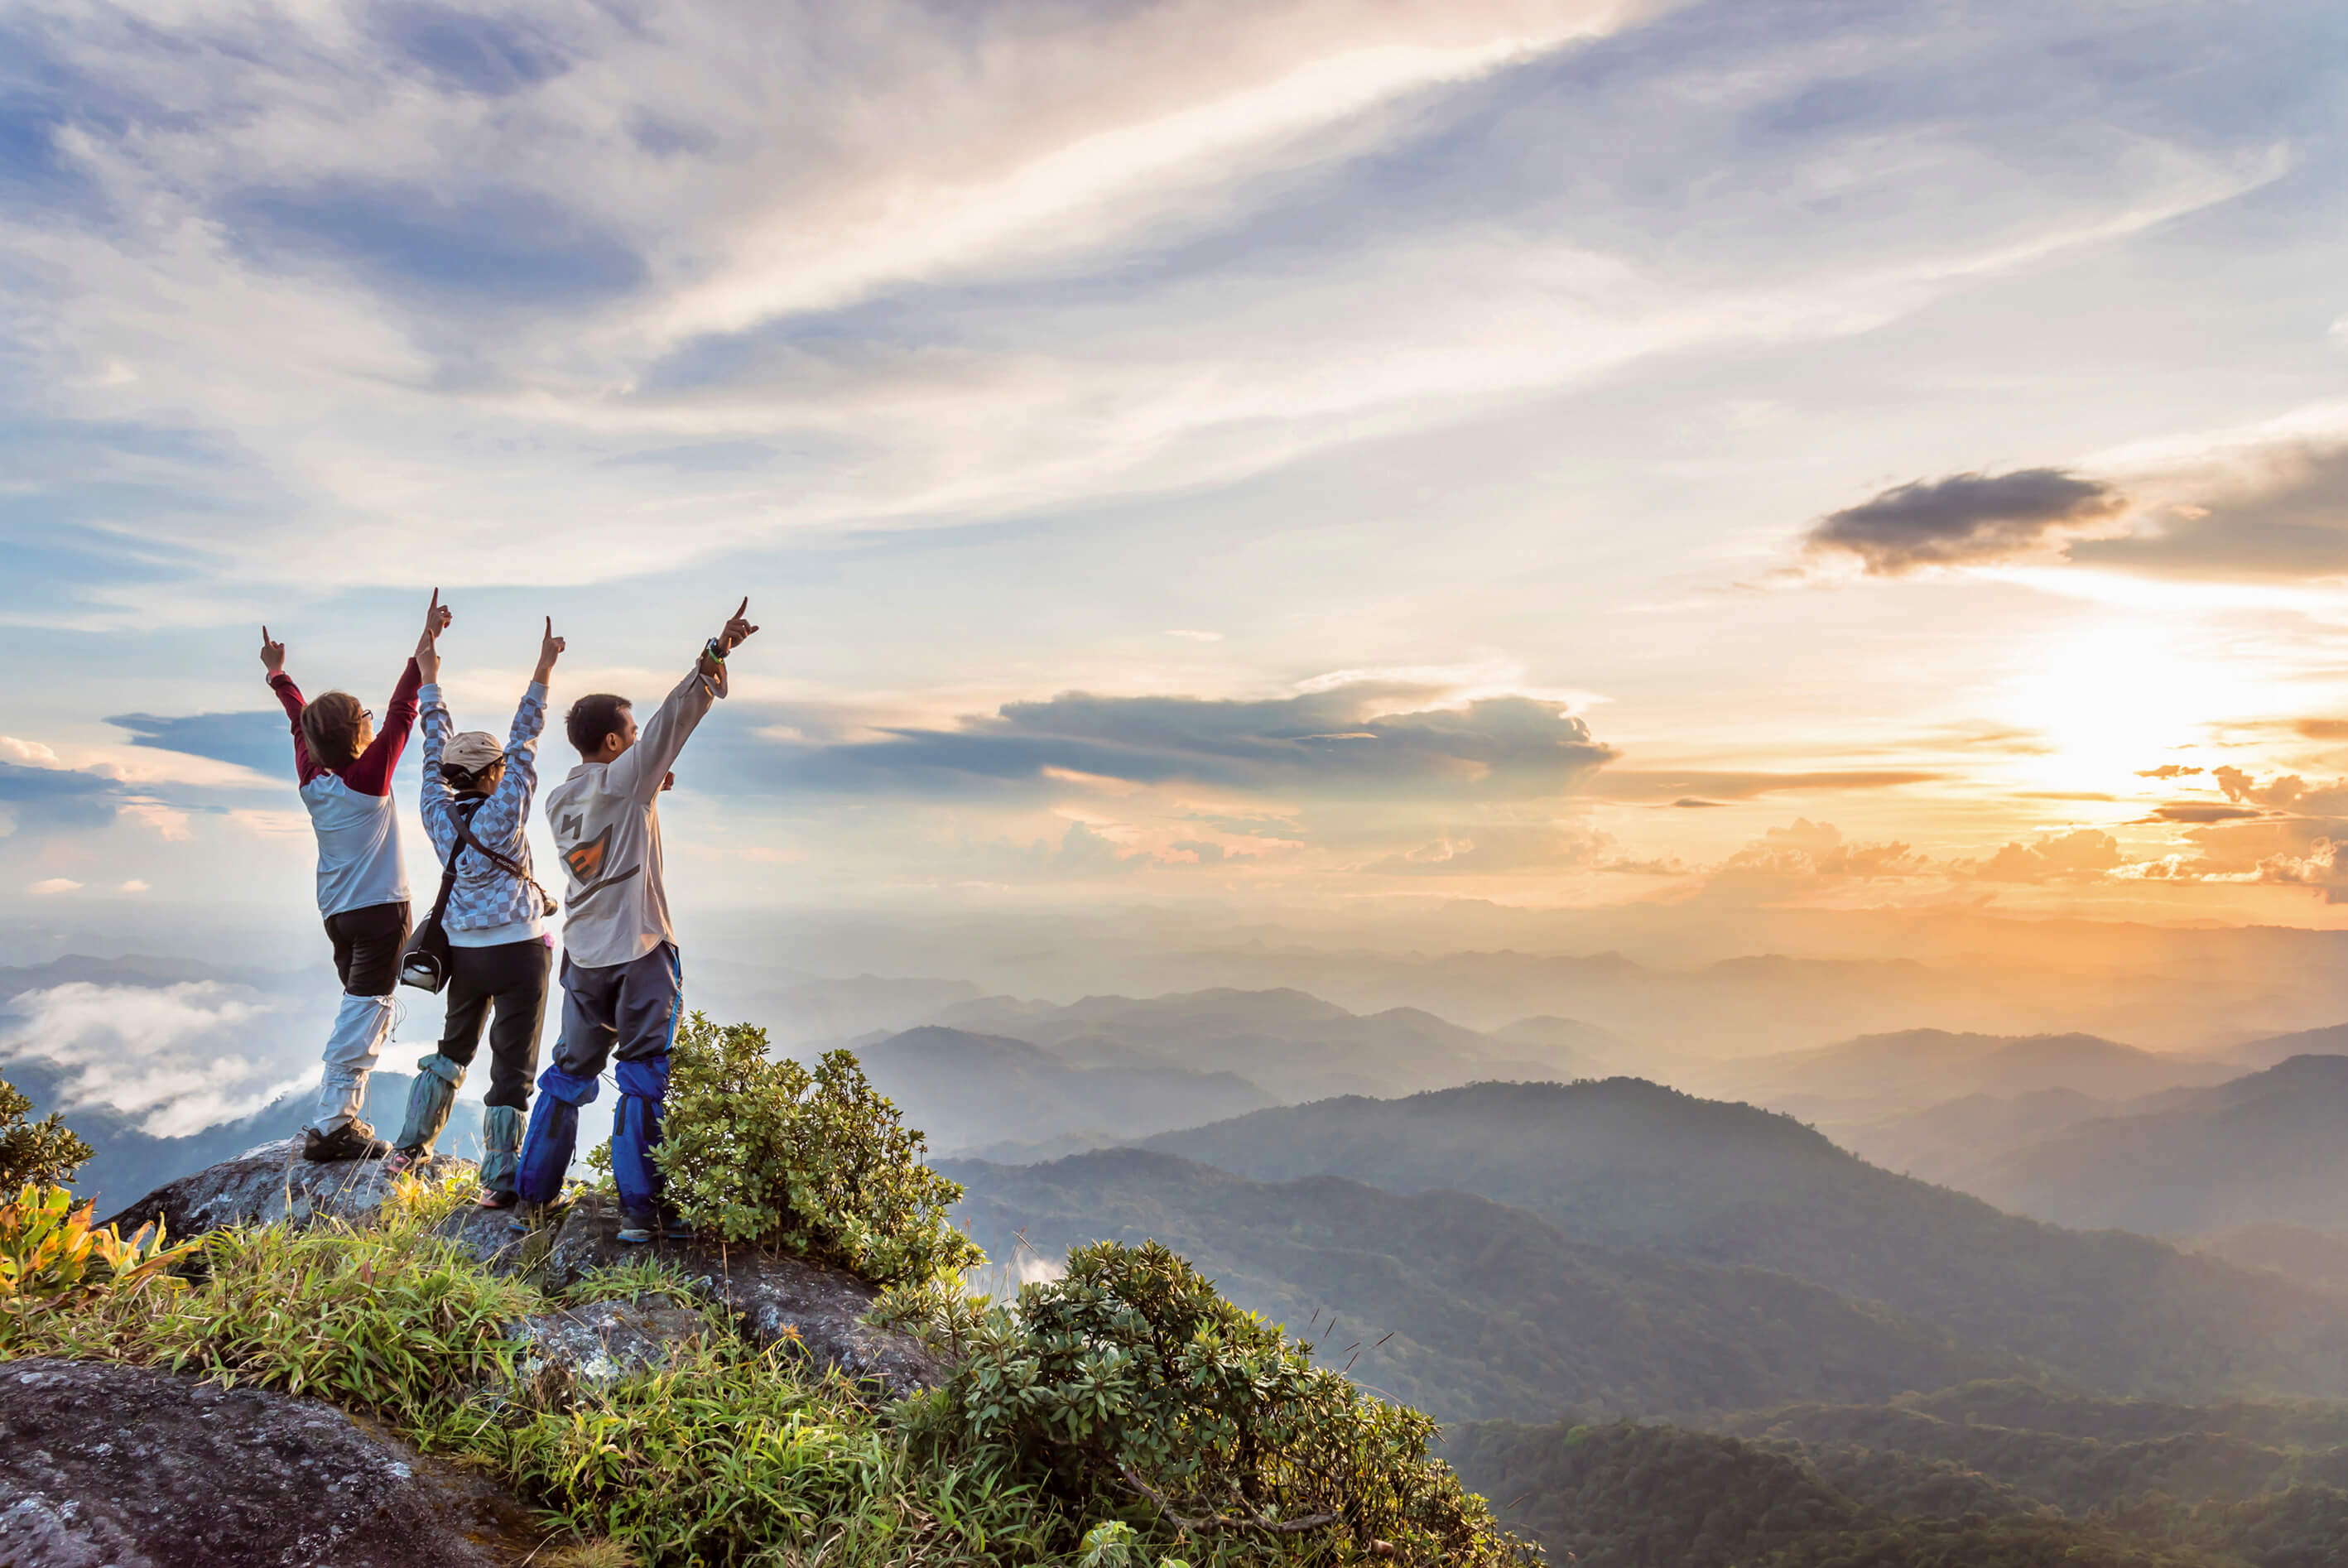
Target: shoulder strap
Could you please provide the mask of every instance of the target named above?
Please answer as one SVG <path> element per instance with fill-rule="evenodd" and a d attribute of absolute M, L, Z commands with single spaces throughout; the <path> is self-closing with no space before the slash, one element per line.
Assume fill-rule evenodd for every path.
<path fill-rule="evenodd" d="M 441 900 L 444 904 L 455 876 L 458 858 L 469 847 L 494 866 L 537 891 L 550 913 L 559 905 L 519 862 L 483 845 L 473 836 L 469 825 L 472 816 L 487 802 L 487 797 L 479 797 L 452 803 L 451 823 L 456 842 L 448 858 Z"/>

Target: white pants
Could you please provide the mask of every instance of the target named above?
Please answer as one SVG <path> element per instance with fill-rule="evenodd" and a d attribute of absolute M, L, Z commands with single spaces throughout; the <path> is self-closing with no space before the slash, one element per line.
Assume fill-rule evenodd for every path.
<path fill-rule="evenodd" d="M 395 1004 L 393 996 L 361 996 L 345 995 L 323 1054 L 324 1066 L 314 1128 L 324 1135 L 359 1119 L 366 1081 L 392 1026 Z"/>

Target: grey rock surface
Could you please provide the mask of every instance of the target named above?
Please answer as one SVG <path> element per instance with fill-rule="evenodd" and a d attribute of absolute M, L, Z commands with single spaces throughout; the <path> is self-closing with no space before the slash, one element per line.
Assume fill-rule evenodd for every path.
<path fill-rule="evenodd" d="M 704 1336 L 709 1326 L 702 1313 L 654 1297 L 599 1301 L 524 1319 L 510 1327 L 508 1336 L 524 1346 L 516 1369 L 523 1382 L 543 1381 L 551 1372 L 574 1386 L 593 1387 L 609 1383 L 639 1371 L 664 1367 L 679 1346 Z"/>
<path fill-rule="evenodd" d="M 392 1179 L 380 1161 L 312 1162 L 301 1159 L 298 1139 L 271 1141 L 164 1185 L 134 1202 L 104 1222 L 119 1225 L 127 1235 L 134 1227 L 160 1219 L 171 1238 L 187 1238 L 228 1225 L 286 1220 L 300 1223 L 329 1216 L 363 1223 L 374 1216 L 391 1191 Z M 435 1181 L 474 1168 L 471 1162 L 438 1155 L 414 1169 L 412 1173 Z"/>
<path fill-rule="evenodd" d="M 318 1401 L 250 1388 L 229 1389 L 150 1368 L 43 1357 L 0 1364 L 0 1563 L 10 1568 L 206 1568 L 267 1563 L 291 1568 L 503 1568 L 520 1563 L 541 1540 L 530 1511 L 484 1481 L 424 1459 L 403 1444 Z"/>
<path fill-rule="evenodd" d="M 811 1365 L 833 1367 L 895 1398 L 941 1383 L 951 1368 L 908 1335 L 870 1326 L 863 1318 L 880 1294 L 875 1286 L 847 1272 L 774 1252 L 699 1240 L 633 1246 L 617 1242 L 621 1213 L 613 1199 L 592 1192 L 579 1199 L 563 1217 L 546 1259 L 545 1283 L 550 1289 L 563 1289 L 596 1268 L 641 1260 L 648 1254 L 674 1263 L 696 1283 L 696 1289 L 731 1310 L 744 1334 L 761 1346 L 791 1339 Z"/>

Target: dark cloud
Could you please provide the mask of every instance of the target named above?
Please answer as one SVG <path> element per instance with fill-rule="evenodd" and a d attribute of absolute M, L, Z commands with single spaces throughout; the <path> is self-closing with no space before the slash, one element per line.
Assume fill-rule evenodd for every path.
<path fill-rule="evenodd" d="M 1596 798 L 1615 801 L 1678 804 L 1692 798 L 1705 805 L 1721 805 L 1777 793 L 1832 791 L 1887 788 L 1937 780 L 1941 775 L 1917 771 L 1876 769 L 1795 772 L 1732 771 L 1672 772 L 1610 769 L 1600 777 L 1590 792 Z"/>
<path fill-rule="evenodd" d="M 2253 476 L 2197 498 L 2195 504 L 2175 507 L 2123 538 L 2080 542 L 2068 552 L 2075 562 L 2157 576 L 2197 580 L 2287 581 L 2348 576 L 2348 447 L 2312 448 L 2302 446 L 2268 453 Z"/>
<path fill-rule="evenodd" d="M 1721 809 L 1727 806 L 1727 802 L 1714 800 L 1693 797 L 1683 797 L 1670 802 L 1671 807 L 1677 809 Z"/>
<path fill-rule="evenodd" d="M 134 713 L 109 717 L 106 722 L 131 732 L 131 744 L 232 763 L 273 776 L 291 770 L 292 747 L 289 724 L 283 711 L 250 711 L 170 717 Z"/>
<path fill-rule="evenodd" d="M 2188 802 L 2166 803 L 2154 809 L 2142 820 L 2146 822 L 2188 824 L 2203 824 L 2260 818 L 2269 813 L 2255 809 L 2209 802 Z"/>
<path fill-rule="evenodd" d="M 2329 741 L 2348 740 L 2348 720 L 2309 718 L 2296 721 L 2292 727 L 2294 733 L 2304 738 Z"/>
<path fill-rule="evenodd" d="M 1982 881 L 2024 883 L 2094 879 L 2118 869 L 2124 861 L 2117 841 L 2109 833 L 2091 829 L 2082 829 L 2027 844 L 2009 841 L 1988 861 L 1974 867 L 1973 875 Z"/>
<path fill-rule="evenodd" d="M 1855 557 L 1869 575 L 1897 576 L 1928 567 L 1991 562 L 2031 554 L 2116 517 L 2127 502 L 2113 487 L 2056 469 L 2040 468 L 1993 475 L 1968 473 L 1902 485 L 1821 520 L 1806 536 L 1806 551 L 1814 555 Z"/>
<path fill-rule="evenodd" d="M 2136 777 L 2168 781 L 2185 777 L 2199 776 L 2205 772 L 2205 769 L 2172 763 L 2136 772 Z"/>
<path fill-rule="evenodd" d="M 104 827 L 113 820 L 129 793 L 119 781 L 83 770 L 31 767 L 0 760 L 0 809 L 21 829 L 67 830 Z"/>
<path fill-rule="evenodd" d="M 1149 784 L 1186 781 L 1239 789 L 1410 799 L 1531 799 L 1578 787 L 1616 755 L 1560 703 L 1515 696 L 1485 698 L 1455 709 L 1403 707 L 1433 695 L 1418 688 L 1356 685 L 1275 700 L 1226 701 L 1181 696 L 1122 697 L 1071 692 L 1047 700 L 1005 704 L 993 717 L 967 719 L 954 729 L 892 728 L 877 739 L 819 744 L 768 738 L 732 753 L 753 785 L 846 792 L 1030 793 L 1055 772 Z"/>

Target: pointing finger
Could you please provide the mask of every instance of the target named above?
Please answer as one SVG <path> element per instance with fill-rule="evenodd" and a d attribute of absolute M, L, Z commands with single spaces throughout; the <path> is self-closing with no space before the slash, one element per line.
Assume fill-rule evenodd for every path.
<path fill-rule="evenodd" d="M 733 618 L 737 620 L 743 618 L 747 613 L 747 599 L 746 594 Z"/>

